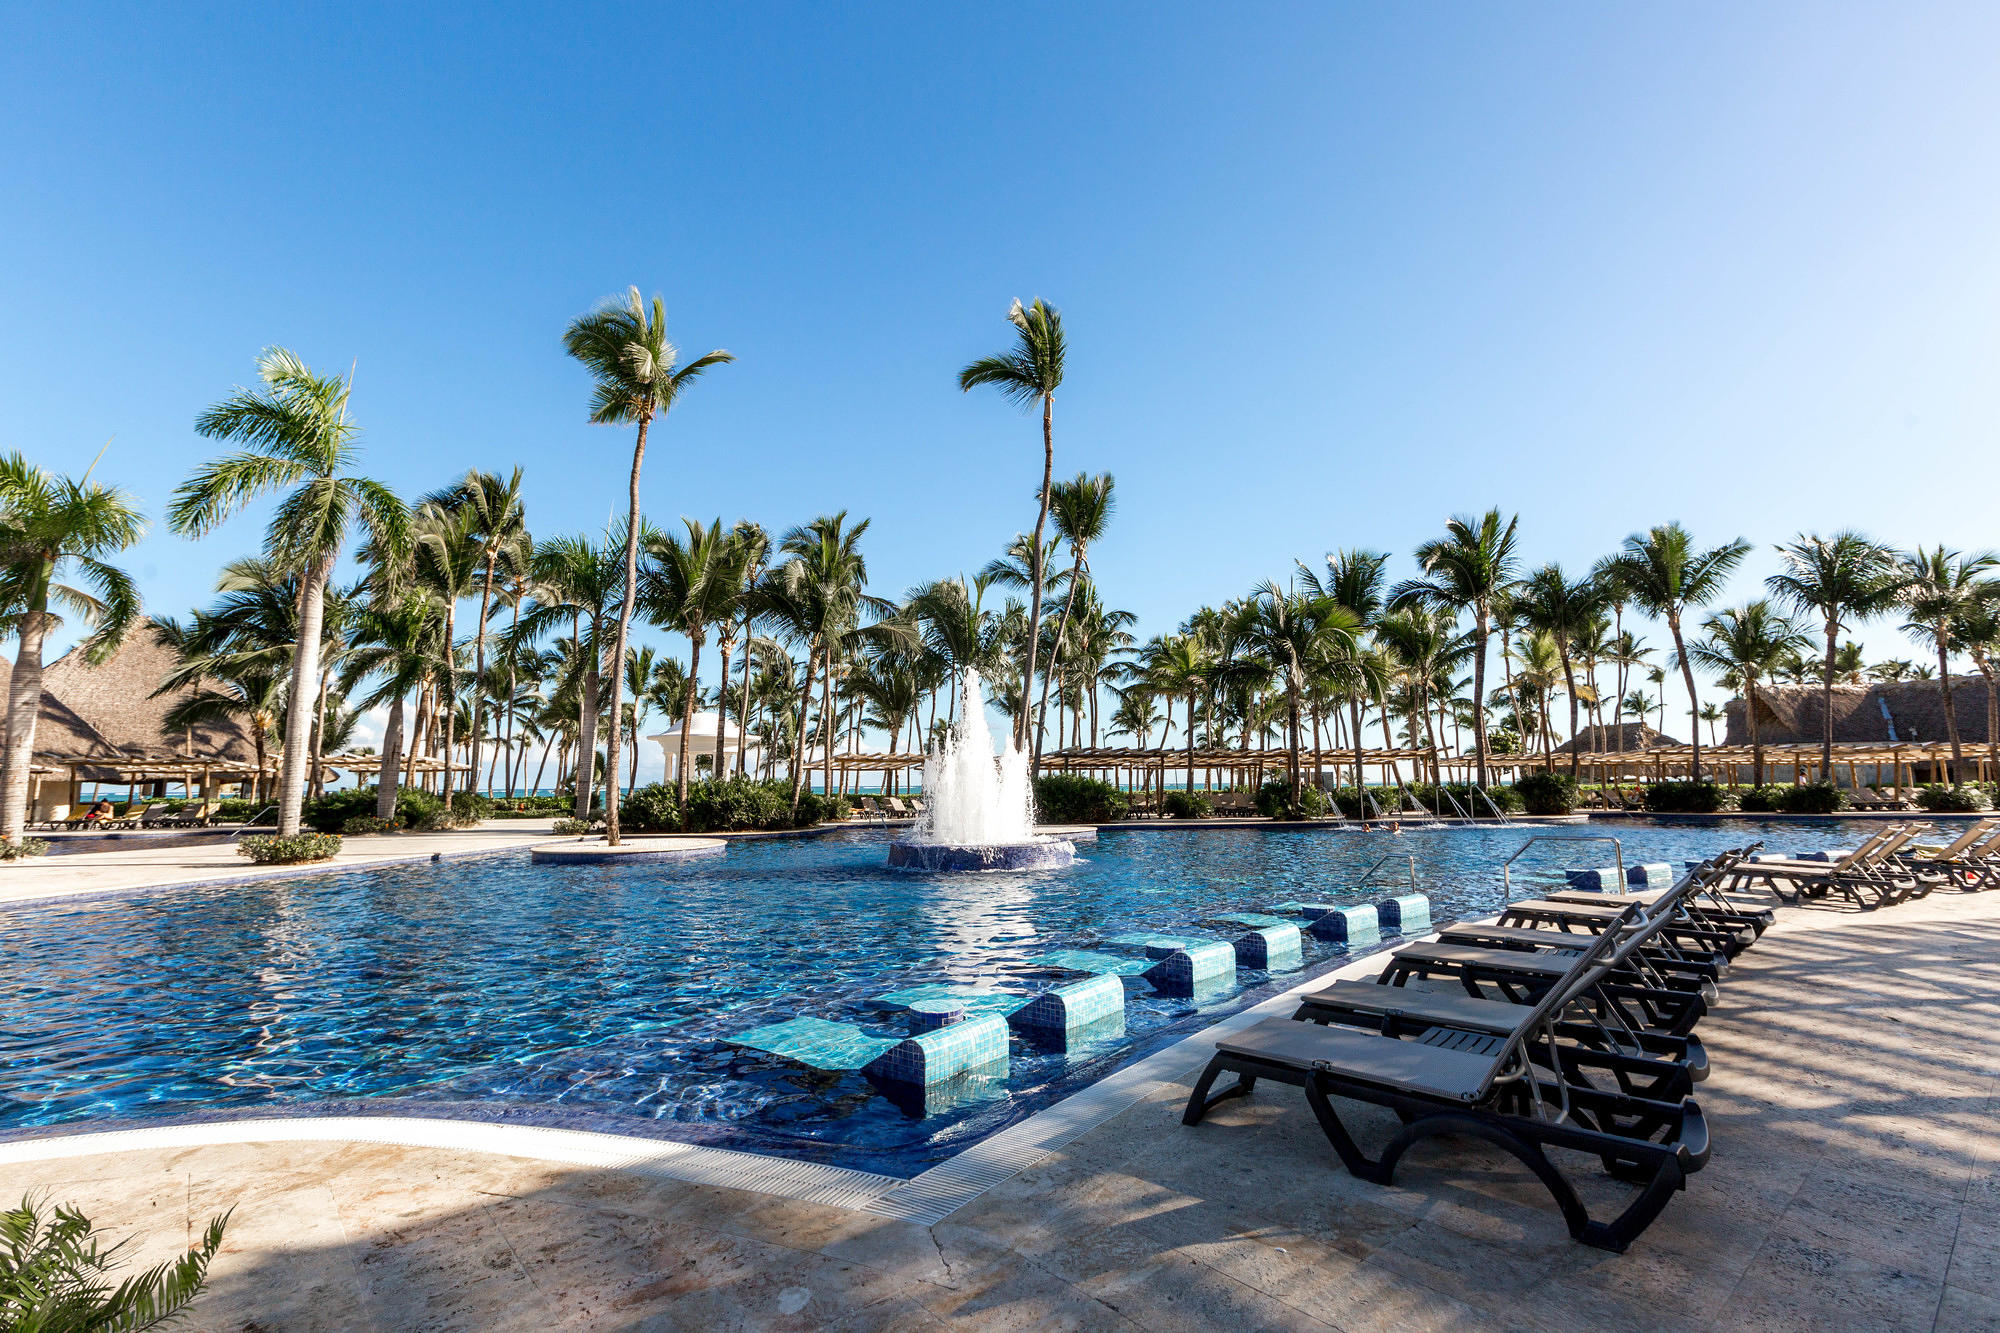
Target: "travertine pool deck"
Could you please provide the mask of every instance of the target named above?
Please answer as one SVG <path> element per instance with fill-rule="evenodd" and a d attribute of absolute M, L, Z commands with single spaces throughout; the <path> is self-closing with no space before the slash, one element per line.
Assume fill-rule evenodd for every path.
<path fill-rule="evenodd" d="M 378 1330 L 1091 1328 L 1594 1329 L 1993 1329 L 2000 1320 L 2000 894 L 1945 894 L 1875 913 L 1795 907 L 1738 963 L 1702 1029 L 1715 1074 L 1697 1090 L 1715 1135 L 1714 1159 L 1624 1257 L 1573 1245 L 1540 1187 L 1508 1159 L 1472 1147 L 1410 1159 L 1393 1190 L 1362 1184 L 1339 1170 L 1296 1090 L 1275 1087 L 1224 1105 L 1198 1130 L 1178 1125 L 1183 1078 L 930 1227 L 759 1194 L 492 1155 L 332 1142 L 205 1146 L 0 1165 L 0 1199 L 46 1189 L 120 1232 L 137 1232 L 142 1262 L 165 1256 L 225 1206 L 237 1208 L 224 1252 L 189 1327 L 218 1330 Z"/>

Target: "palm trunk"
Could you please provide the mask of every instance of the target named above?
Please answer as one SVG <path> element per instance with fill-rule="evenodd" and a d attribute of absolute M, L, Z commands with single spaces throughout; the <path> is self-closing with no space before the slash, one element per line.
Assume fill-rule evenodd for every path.
<path fill-rule="evenodd" d="M 7 751 L 0 781 L 0 840 L 18 845 L 24 837 L 32 769 L 33 750 L 42 692 L 43 656 L 49 618 L 46 611 L 47 592 L 54 563 L 44 562 L 30 591 L 29 609 L 21 617 L 19 647 L 11 678 L 6 727 Z"/>
<path fill-rule="evenodd" d="M 752 661 L 753 656 L 748 614 L 745 616 L 745 650 L 742 667 L 742 682 L 738 715 L 738 739 L 736 749 L 736 773 L 745 773 L 748 729 L 745 723 L 749 716 Z M 724 688 L 727 683 L 725 672 Z"/>
<path fill-rule="evenodd" d="M 1079 545 L 1073 552 L 1070 586 L 1067 592 L 1052 647 L 1051 660 L 1045 675 L 1039 708 L 1046 709 L 1050 686 L 1060 664 L 1061 650 L 1074 603 L 1082 567 L 1082 549 Z M 1033 765 L 1038 769 L 1045 728 L 1037 727 Z M 1045 474 L 1045 489 L 1049 480 Z M 1052 465 L 1052 454 L 1049 460 Z"/>
<path fill-rule="evenodd" d="M 469 742 L 469 760 L 468 791 L 476 791 L 479 781 L 483 728 L 485 647 L 494 569 L 498 550 L 488 552 L 482 590 L 478 624 L 475 635 L 474 694 L 471 717 L 471 734 Z"/>
<path fill-rule="evenodd" d="M 611 657 L 612 667 L 608 713 L 612 720 L 607 741 L 607 800 L 606 833 L 608 846 L 620 844 L 620 831 L 616 779 L 619 764 L 622 676 L 631 620 L 636 598 L 638 540 L 641 521 L 640 478 L 651 417 L 650 409 L 639 421 L 628 488 L 628 525 L 624 555 L 624 579 L 620 609 Z"/>
<path fill-rule="evenodd" d="M 1952 781 L 1963 781 L 1963 756 L 1948 665 L 1949 625 L 1940 623 L 1935 630 L 1939 669 L 1939 680 L 1948 738 L 1952 749 Z"/>
<path fill-rule="evenodd" d="M 334 564 L 330 555 L 318 561 L 309 572 L 302 594 L 300 624 L 291 677 L 281 773 L 279 836 L 295 836 L 300 832 L 311 719 L 309 710 L 298 705 L 307 697 L 319 674 L 320 643 L 324 616 L 324 590 Z"/>
<path fill-rule="evenodd" d="M 573 776 L 575 787 L 575 818 L 587 821 L 590 817 L 596 777 L 595 758 L 596 729 L 599 712 L 600 666 L 594 646 L 585 671 L 579 706 L 579 720 Z M 597 629 L 593 625 L 593 641 Z"/>
<path fill-rule="evenodd" d="M 791 805 L 795 817 L 798 811 L 807 774 L 806 725 L 818 655 L 818 641 L 809 638 L 804 678 L 799 698 L 796 733 L 793 741 L 791 766 L 793 787 Z"/>
<path fill-rule="evenodd" d="M 324 794 L 324 780 L 321 762 L 324 752 L 325 719 L 330 685 L 329 672 L 321 671 L 315 703 L 314 721 L 311 732 L 309 789 L 312 797 L 316 799 Z"/>
<path fill-rule="evenodd" d="M 1825 666 L 1823 685 L 1823 732 L 1822 771 L 1830 780 L 1833 737 L 1832 701 L 1839 623 L 1837 616 L 1829 616 L 1827 620 Z"/>
<path fill-rule="evenodd" d="M 508 691 L 506 732 L 507 750 L 506 781 L 507 797 L 515 797 L 519 770 L 525 770 L 525 757 L 515 748 L 516 732 L 516 704 L 518 696 L 518 642 L 513 642 L 508 657 Z M 520 571 L 516 569 L 514 594 L 512 601 L 512 622 L 509 641 L 515 641 L 518 630 L 520 602 Z"/>
<path fill-rule="evenodd" d="M 824 653 L 825 660 L 823 675 L 821 717 L 823 736 L 822 740 L 823 760 L 823 793 L 830 797 L 833 793 L 833 770 L 832 759 L 835 731 L 838 719 L 834 704 L 832 645 L 829 640 Z"/>
<path fill-rule="evenodd" d="M 1579 715 L 1579 704 L 1573 667 L 1566 641 L 1559 638 L 1557 643 L 1569 699 L 1569 707 L 1571 735 L 1570 775 L 1574 781 L 1578 778 L 1580 767 L 1580 743 L 1578 739 Z"/>
<path fill-rule="evenodd" d="M 392 701 L 385 730 L 381 768 L 378 774 L 378 791 L 376 805 L 376 818 L 385 823 L 394 819 L 400 782 L 401 745 L 403 740 L 404 712 L 404 699 L 400 691 Z"/>
<path fill-rule="evenodd" d="M 1764 767 L 1760 730 L 1755 705 L 1755 690 L 1756 678 L 1754 672 L 1745 672 L 1745 712 L 1753 753 L 1753 787 L 1762 787 Z"/>
<path fill-rule="evenodd" d="M 455 733 L 457 690 L 459 681 L 456 669 L 455 648 L 456 600 L 450 603 L 447 613 L 447 632 L 445 638 L 446 685 L 442 706 L 442 756 L 444 763 L 440 776 L 445 810 L 449 811 L 453 808 L 454 784 L 452 764 L 457 739 Z"/>
<path fill-rule="evenodd" d="M 1474 738 L 1477 755 L 1476 771 L 1479 785 L 1483 788 L 1488 785 L 1487 742 L 1484 681 L 1488 639 L 1490 634 L 1489 609 L 1482 603 L 1475 608 L 1474 709 Z"/>
<path fill-rule="evenodd" d="M 1692 781 L 1702 781 L 1701 752 L 1699 737 L 1700 723 L 1698 698 L 1691 665 L 1684 647 L 1679 615 L 1675 612 L 1669 614 L 1668 620 L 1690 706 L 1691 766 Z"/>
<path fill-rule="evenodd" d="M 1349 699 L 1351 737 L 1354 753 L 1354 768 L 1358 810 L 1361 818 L 1367 819 L 1368 807 L 1365 792 L 1364 762 L 1365 754 L 1365 738 L 1363 728 L 1362 704 L 1358 691 Z"/>
<path fill-rule="evenodd" d="M 685 809 L 689 783 L 690 743 L 689 732 L 692 724 L 697 688 L 700 655 L 704 636 L 700 628 L 690 631 L 691 652 L 688 683 L 684 694 L 677 764 L 677 797 L 681 808 Z M 718 723 L 717 749 L 721 748 L 721 727 Z"/>
<path fill-rule="evenodd" d="M 1022 685 L 1022 715 L 1017 721 L 1015 732 L 1016 749 L 1027 748 L 1030 729 L 1034 722 L 1033 693 L 1044 577 L 1042 541 L 1049 507 L 1053 460 L 1052 431 L 1052 395 L 1045 393 L 1042 397 L 1045 458 L 1037 520 L 1033 534 L 1030 556 L 1032 587 L 1026 656 L 1026 672 Z M 1030 779 L 1039 774 L 1036 765 L 1031 762 Z"/>
<path fill-rule="evenodd" d="M 1191 794 L 1194 787 L 1195 764 L 1194 755 L 1194 728 L 1195 694 L 1191 691 L 1187 698 L 1188 721 L 1186 742 L 1187 760 L 1187 790 Z"/>
<path fill-rule="evenodd" d="M 726 635 L 719 640 L 720 672 L 717 699 L 717 732 L 711 776 L 718 781 L 723 779 L 728 721 L 727 701 L 729 690 L 729 670 L 734 646 L 732 637 Z M 725 620 L 725 628 L 733 626 L 733 621 Z M 741 733 L 741 718 L 737 726 Z"/>

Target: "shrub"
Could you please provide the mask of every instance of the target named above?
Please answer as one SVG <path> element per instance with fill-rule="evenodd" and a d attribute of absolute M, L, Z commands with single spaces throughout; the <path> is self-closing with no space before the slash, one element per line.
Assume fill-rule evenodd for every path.
<path fill-rule="evenodd" d="M 1129 812 L 1130 801 L 1126 794 L 1110 783 L 1078 774 L 1049 774 L 1035 781 L 1034 796 L 1038 818 L 1051 823 L 1106 823 L 1124 819 Z"/>
<path fill-rule="evenodd" d="M 348 819 L 339 832 L 346 836 L 362 836 L 394 832 L 397 826 L 394 821 L 385 821 L 373 815 L 361 815 Z"/>
<path fill-rule="evenodd" d="M 11 861 L 19 859 L 46 855 L 51 847 L 48 840 L 24 836 L 17 842 L 0 841 L 0 861 Z"/>
<path fill-rule="evenodd" d="M 666 832 L 679 830 L 681 826 L 681 814 L 675 790 L 658 782 L 637 789 L 620 801 L 620 831 L 647 832 Z M 691 788 L 689 801 L 692 805 L 694 793 Z"/>
<path fill-rule="evenodd" d="M 95 1233 L 95 1225 L 73 1206 L 58 1205 L 45 1217 L 41 1203 L 30 1195 L 18 1207 L 0 1211 L 0 1316 L 0 1327 L 62 1333 L 156 1327 L 172 1323 L 202 1291 L 209 1265 L 221 1246 L 230 1212 L 213 1218 L 200 1239 L 179 1257 L 116 1282 L 114 1273 L 124 1262 L 129 1238 L 107 1246 Z"/>
<path fill-rule="evenodd" d="M 1714 813 L 1732 808 L 1734 795 L 1712 780 L 1653 782 L 1645 788 L 1643 797 L 1646 810 L 1655 812 Z"/>
<path fill-rule="evenodd" d="M 1295 799 L 1289 782 L 1284 779 L 1274 779 L 1265 783 L 1256 794 L 1255 807 L 1259 814 L 1275 819 L 1303 819 L 1323 817 L 1328 809 L 1327 795 L 1317 788 L 1309 785 L 1303 786 Z"/>
<path fill-rule="evenodd" d="M 845 796 L 803 791 L 801 797 L 795 827 L 809 828 L 823 822 L 839 822 L 851 816 L 851 807 Z"/>
<path fill-rule="evenodd" d="M 328 792 L 304 804 L 301 817 L 305 826 L 322 833 L 335 833 L 343 831 L 349 822 L 356 819 L 375 817 L 377 788 L 371 785 Z"/>
<path fill-rule="evenodd" d="M 1169 817 L 1179 819 L 1204 818 L 1212 812 L 1212 805 L 1207 797 L 1198 792 L 1186 790 L 1169 790 L 1164 795 L 1161 802 L 1162 812 Z"/>
<path fill-rule="evenodd" d="M 1782 801 L 1788 788 L 1778 784 L 1765 784 L 1761 786 L 1746 788 L 1739 793 L 1738 808 L 1744 812 L 1773 812 L 1782 809 Z"/>
<path fill-rule="evenodd" d="M 1847 805 L 1846 795 L 1832 783 L 1820 782 L 1779 788 L 1780 795 L 1776 799 L 1777 808 L 1782 812 L 1800 814 L 1831 814 Z"/>
<path fill-rule="evenodd" d="M 1543 771 L 1530 774 L 1518 780 L 1514 786 L 1522 801 L 1526 813 L 1530 815 L 1565 815 L 1573 812 L 1577 798 L 1577 782 L 1567 774 Z"/>
<path fill-rule="evenodd" d="M 553 820 L 552 831 L 559 836 L 579 836 L 587 834 L 591 827 L 590 822 L 570 817 Z"/>
<path fill-rule="evenodd" d="M 238 854 L 245 856 L 258 864 L 295 864 L 327 860 L 341 850 L 341 839 L 336 835 L 313 832 L 288 837 L 275 835 L 245 837 L 237 843 Z"/>
<path fill-rule="evenodd" d="M 214 817 L 220 822 L 235 822 L 248 819 L 266 804 L 244 798 L 229 798 L 218 801 Z"/>
<path fill-rule="evenodd" d="M 1487 788 L 1487 793 L 1494 805 L 1507 814 L 1525 813 L 1525 801 L 1521 794 L 1513 784 L 1505 784 Z M 1480 808 L 1474 814 L 1491 815 L 1492 809 L 1485 806 L 1485 801 L 1479 801 Z"/>
<path fill-rule="evenodd" d="M 1976 786 L 1960 785 L 1956 786 L 1935 783 L 1925 785 L 1916 794 L 1915 799 L 1924 810 L 1935 813 L 1968 813 L 1989 810 L 1994 806 L 1987 793 Z"/>

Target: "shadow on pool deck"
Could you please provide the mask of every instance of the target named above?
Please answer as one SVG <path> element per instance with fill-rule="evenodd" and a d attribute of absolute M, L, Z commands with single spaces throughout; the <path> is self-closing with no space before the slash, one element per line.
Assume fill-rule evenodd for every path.
<path fill-rule="evenodd" d="M 137 1152 L 10 1167 L 3 1194 L 44 1187 L 114 1227 L 139 1229 L 150 1261 L 232 1202 L 237 1218 L 193 1327 L 223 1330 L 826 1328 L 1348 1328 L 1994 1328 L 2000 1315 L 2000 895 L 1945 894 L 1879 913 L 1784 909 L 1779 927 L 1741 959 L 1702 1029 L 1716 1072 L 1697 1091 L 1715 1133 L 1714 1159 L 1624 1257 L 1573 1245 L 1539 1185 L 1508 1158 L 1472 1146 L 1434 1147 L 1407 1162 L 1395 1188 L 1371 1187 L 1340 1172 L 1296 1090 L 1275 1087 L 1226 1105 L 1197 1130 L 1178 1125 L 1182 1087 L 1145 1101 L 931 1228 L 759 1195 L 497 1157 L 376 1145 L 264 1144 Z"/>

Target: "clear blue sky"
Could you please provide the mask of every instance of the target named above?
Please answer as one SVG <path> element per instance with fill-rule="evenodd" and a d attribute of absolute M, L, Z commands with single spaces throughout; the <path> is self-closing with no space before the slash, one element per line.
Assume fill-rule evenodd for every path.
<path fill-rule="evenodd" d="M 1032 519 L 1036 429 L 995 395 L 958 392 L 956 368 L 1007 343 L 1007 301 L 1041 295 L 1063 308 L 1073 348 L 1056 415 L 1058 468 L 1114 471 L 1123 507 L 1093 563 L 1107 595 L 1154 633 L 1334 545 L 1408 550 L 1456 510 L 1518 510 L 1530 557 L 1583 566 L 1635 529 L 1677 517 L 1703 538 L 1759 541 L 1739 596 L 1770 568 L 1769 545 L 1804 527 L 1859 526 L 1897 544 L 1993 545 L 2000 406 L 1999 10 L 1980 5 L 1384 6 L 576 6 L 510 12 L 351 3 L 334 6 L 16 6 L 0 56 L 0 447 L 75 469 L 116 436 L 101 468 L 157 512 L 191 465 L 215 451 L 190 426 L 276 342 L 329 369 L 354 363 L 369 468 L 409 495 L 471 467 L 526 466 L 537 533 L 598 527 L 619 498 L 630 433 L 585 425 L 586 382 L 557 341 L 567 320 L 628 283 L 663 293 L 680 344 L 735 352 L 674 414 L 647 463 L 648 512 L 790 524 L 839 507 L 868 516 L 876 591 L 980 565 Z M 205 598 L 217 563 L 256 544 L 260 515 L 194 545 L 158 531 L 131 560 L 151 608 L 176 613 Z M 1915 647 L 1878 627 L 1870 649 L 1914 657 Z"/>

